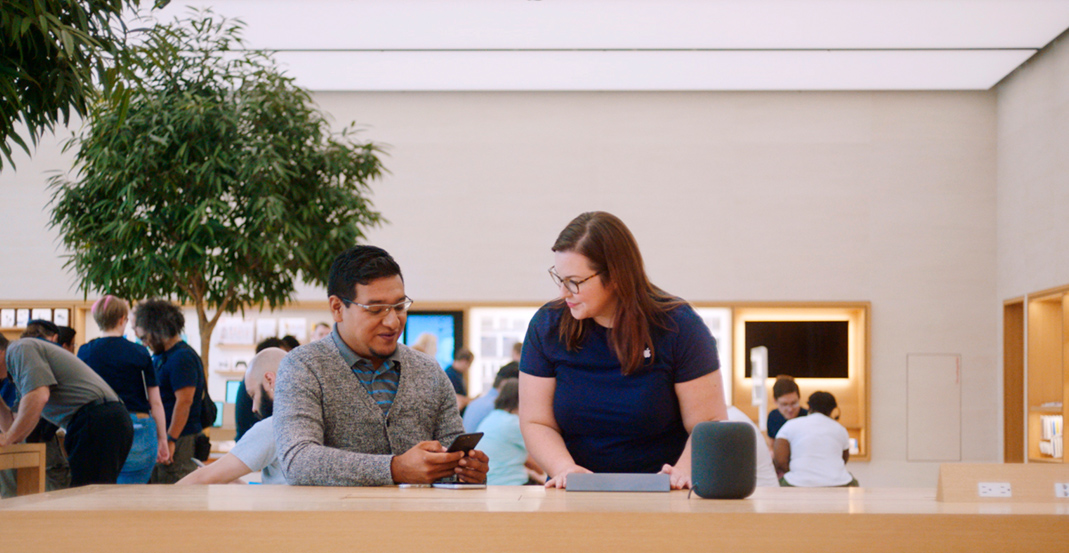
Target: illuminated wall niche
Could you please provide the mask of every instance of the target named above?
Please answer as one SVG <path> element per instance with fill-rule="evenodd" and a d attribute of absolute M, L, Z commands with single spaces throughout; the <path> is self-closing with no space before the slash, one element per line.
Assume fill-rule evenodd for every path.
<path fill-rule="evenodd" d="M 866 302 L 848 303 L 830 303 L 778 304 L 744 304 L 735 306 L 733 321 L 733 373 L 734 405 L 756 421 L 764 420 L 766 413 L 758 413 L 758 407 L 751 404 L 752 386 L 750 379 L 746 377 L 746 363 L 750 354 L 746 347 L 746 322 L 846 322 L 847 375 L 843 378 L 801 377 L 794 375 L 799 386 L 803 405 L 811 393 L 820 390 L 830 392 L 836 397 L 840 412 L 839 420 L 857 443 L 857 451 L 851 453 L 851 458 L 857 460 L 869 460 L 871 455 L 869 444 L 869 365 L 869 322 L 870 304 Z M 772 388 L 775 378 L 770 376 L 766 381 L 768 408 L 774 408 Z M 783 367 L 773 366 L 775 343 L 765 344 L 770 350 L 769 374 L 773 375 Z M 798 365 L 805 365 L 805 360 L 799 360 Z M 838 325 L 824 325 L 833 328 Z"/>

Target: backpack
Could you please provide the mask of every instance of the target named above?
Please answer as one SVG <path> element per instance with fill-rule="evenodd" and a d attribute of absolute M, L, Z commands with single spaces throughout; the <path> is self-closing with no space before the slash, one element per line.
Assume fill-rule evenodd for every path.
<path fill-rule="evenodd" d="M 201 400 L 201 408 L 199 421 L 203 429 L 209 428 L 214 426 L 218 413 L 218 410 L 208 391 L 208 384 L 202 367 L 199 372 L 201 376 L 204 385 Z"/>

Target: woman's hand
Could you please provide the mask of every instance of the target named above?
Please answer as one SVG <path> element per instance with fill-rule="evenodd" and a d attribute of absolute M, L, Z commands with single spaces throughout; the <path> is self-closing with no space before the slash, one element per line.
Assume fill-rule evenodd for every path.
<path fill-rule="evenodd" d="M 565 488 L 567 475 L 574 473 L 592 473 L 592 471 L 574 464 L 559 472 L 552 478 L 546 481 L 545 486 L 547 488 Z"/>
<path fill-rule="evenodd" d="M 172 455 L 167 439 L 158 441 L 157 462 L 158 463 L 167 465 L 172 463 Z"/>
<path fill-rule="evenodd" d="M 668 474 L 670 477 L 670 487 L 675 490 L 691 488 L 691 476 L 689 467 L 683 467 L 678 464 L 676 466 L 665 464 L 662 468 L 659 474 Z"/>

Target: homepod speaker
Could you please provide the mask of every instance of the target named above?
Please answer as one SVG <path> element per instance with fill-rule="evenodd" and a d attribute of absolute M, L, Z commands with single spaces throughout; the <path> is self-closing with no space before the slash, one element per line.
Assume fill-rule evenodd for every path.
<path fill-rule="evenodd" d="M 752 426 L 744 422 L 701 422 L 695 426 L 691 435 L 692 445 L 692 490 L 701 497 L 708 499 L 742 499 L 752 494 L 756 486 L 756 437 Z"/>

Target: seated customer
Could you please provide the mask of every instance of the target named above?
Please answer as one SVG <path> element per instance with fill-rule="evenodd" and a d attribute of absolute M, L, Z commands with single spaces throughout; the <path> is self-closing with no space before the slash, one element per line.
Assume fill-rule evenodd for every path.
<path fill-rule="evenodd" d="M 263 419 L 252 427 L 225 456 L 209 465 L 200 468 L 181 479 L 177 484 L 222 484 L 231 483 L 252 472 L 262 471 L 261 480 L 262 484 L 287 484 L 277 454 L 274 436 L 272 415 L 276 373 L 279 364 L 287 353 L 281 348 L 268 348 L 254 356 L 244 378 L 248 389 L 253 390 L 252 411 Z"/>
<path fill-rule="evenodd" d="M 835 397 L 827 392 L 819 391 L 813 393 L 809 399 L 810 415 L 787 421 L 780 430 L 774 444 L 773 462 L 783 475 L 780 480 L 781 486 L 796 487 L 816 487 L 859 486 L 857 481 L 844 467 L 849 458 L 849 437 L 845 428 L 830 416 L 837 407 Z"/>
<path fill-rule="evenodd" d="M 456 474 L 461 482 L 485 482 L 488 458 L 482 451 L 446 453 L 446 449 L 463 431 L 453 387 L 435 359 L 398 343 L 412 302 L 406 295 L 400 267 L 386 251 L 372 246 L 356 246 L 340 254 L 331 266 L 328 282 L 329 306 L 336 325 L 330 337 L 305 345 L 287 355 L 280 365 L 276 395 L 279 416 L 274 422 L 277 445 L 288 483 L 298 485 L 367 486 L 400 483 L 427 483 Z"/>
<path fill-rule="evenodd" d="M 507 378 L 519 378 L 519 362 L 515 360 L 500 368 L 494 380 L 492 388 L 469 403 L 463 414 L 463 421 L 465 432 L 475 432 L 481 422 L 488 414 L 494 410 L 494 404 L 500 392 L 500 388 Z M 519 357 L 520 347 L 514 347 L 514 356 Z M 521 346 L 522 342 L 517 342 L 515 346 Z"/>
<path fill-rule="evenodd" d="M 247 375 L 240 381 L 236 395 L 234 414 L 236 431 L 234 441 L 240 441 L 246 432 L 262 419 L 253 413 L 252 400 L 252 392 L 246 388 Z M 257 344 L 255 351 L 256 355 L 269 348 L 277 348 L 287 351 L 291 349 L 284 340 L 276 337 L 269 337 Z M 245 368 L 246 373 L 252 368 L 250 367 Z"/>
<path fill-rule="evenodd" d="M 769 446 L 775 438 L 779 430 L 787 420 L 807 415 L 808 411 L 800 406 L 800 390 L 794 379 L 788 375 L 779 375 L 773 386 L 773 395 L 777 408 L 769 412 L 767 419 L 767 432 L 770 439 Z"/>
<path fill-rule="evenodd" d="M 495 401 L 495 409 L 485 417 L 478 427 L 478 431 L 484 433 L 479 445 L 487 455 L 494 460 L 487 475 L 487 485 L 525 485 L 531 480 L 526 466 L 531 463 L 520 429 L 520 422 L 517 413 L 519 402 L 519 378 L 510 378 L 505 380 Z"/>

